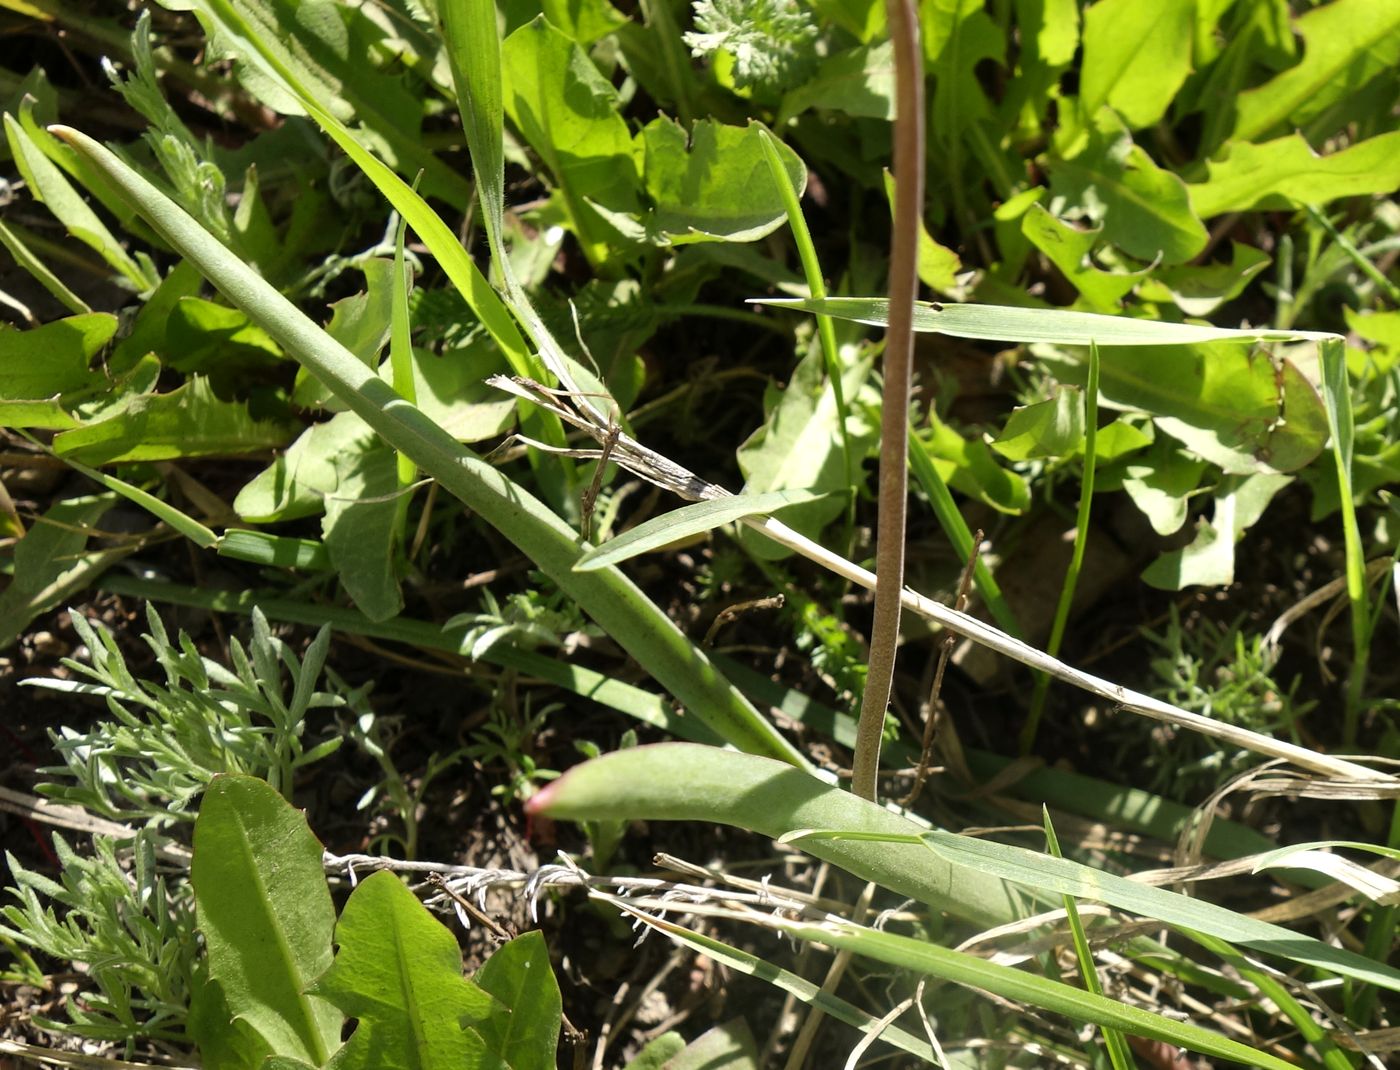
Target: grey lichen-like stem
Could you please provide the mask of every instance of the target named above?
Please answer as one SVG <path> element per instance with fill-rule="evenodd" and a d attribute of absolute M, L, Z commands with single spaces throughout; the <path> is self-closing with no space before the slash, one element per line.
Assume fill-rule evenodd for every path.
<path fill-rule="evenodd" d="M 891 691 L 901 612 L 907 497 L 908 416 L 913 342 L 913 310 L 917 292 L 917 243 L 923 203 L 925 142 L 922 56 L 917 12 L 913 0 L 887 0 L 887 14 L 894 51 L 896 90 L 894 137 L 895 200 L 889 283 L 889 317 L 884 353 L 876 560 L 877 575 L 867 677 L 859 717 L 851 791 L 874 801 L 883 725 Z"/>

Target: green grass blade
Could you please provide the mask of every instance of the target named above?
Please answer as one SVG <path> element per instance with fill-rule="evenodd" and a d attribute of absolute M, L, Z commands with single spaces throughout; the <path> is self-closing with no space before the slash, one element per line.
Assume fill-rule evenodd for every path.
<path fill-rule="evenodd" d="M 815 247 L 800 204 L 799 194 L 778 152 L 776 138 L 768 129 L 759 126 L 760 142 L 769 170 L 784 207 L 811 297 L 821 299 L 827 298 L 827 289 Z M 848 424 L 849 411 L 844 397 L 840 361 L 833 319 L 829 316 L 819 314 L 816 318 L 819 340 L 832 386 L 842 444 L 842 452 L 846 486 L 855 486 L 853 461 Z M 853 495 L 850 500 L 847 515 L 848 531 L 854 527 L 855 499 Z"/>
<path fill-rule="evenodd" d="M 26 271 L 66 308 L 71 312 L 81 314 L 93 312 L 89 305 L 74 293 L 48 267 L 10 228 L 0 222 L 0 243 L 10 252 L 16 264 Z"/>
<path fill-rule="evenodd" d="M 920 303 L 915 307 L 914 330 L 971 339 L 1068 345 L 1135 346 L 1173 345 L 1222 341 L 1249 343 L 1264 341 L 1320 341 L 1338 336 L 1320 332 L 1269 329 L 1241 330 L 1154 321 L 1063 310 L 971 304 Z M 873 298 L 830 298 L 823 300 L 799 299 L 762 299 L 751 302 L 793 308 L 879 326 L 887 325 L 888 300 Z"/>
<path fill-rule="evenodd" d="M 1308 1012 L 1279 980 L 1250 963 L 1225 941 L 1198 933 L 1186 932 L 1186 936 L 1214 954 L 1227 964 L 1241 977 L 1256 987 L 1260 993 L 1277 1007 L 1321 1057 L 1327 1070 L 1353 1070 L 1353 1062 L 1333 1040 L 1329 1031 L 1320 1026 L 1314 1015 Z"/>
<path fill-rule="evenodd" d="M 524 552 L 668 690 L 720 736 L 742 750 L 769 755 L 799 766 L 807 765 L 800 752 L 777 732 L 645 594 L 616 569 L 577 574 L 573 570 L 584 548 L 574 531 L 547 507 L 499 471 L 484 462 L 401 396 L 173 203 L 101 145 L 75 130 L 59 127 L 55 131 L 110 178 L 125 198 L 219 289 L 394 448 L 402 452 Z"/>
<path fill-rule="evenodd" d="M 1085 433 L 1083 470 L 1076 522 L 1076 534 L 1070 562 L 1063 580 L 1046 649 L 1051 657 L 1058 657 L 1084 558 L 1087 541 L 1095 476 L 1100 362 L 1097 344 L 1091 343 L 1089 349 L 1088 376 L 1084 395 Z M 1033 750 L 1051 679 L 1047 673 L 1037 675 L 1030 711 L 1020 738 L 1020 751 L 1024 756 Z"/>
<path fill-rule="evenodd" d="M 1352 480 L 1354 429 L 1350 384 L 1345 355 L 1345 344 L 1340 338 L 1330 338 L 1321 345 L 1322 391 L 1332 443 L 1332 450 L 1337 476 L 1344 537 L 1346 586 L 1350 609 L 1353 652 L 1344 711 L 1343 744 L 1351 747 L 1356 741 L 1369 661 L 1371 632 L 1366 580 L 1365 551 L 1360 532 Z"/>
<path fill-rule="evenodd" d="M 478 197 L 483 207 L 483 219 L 493 259 L 499 264 L 505 261 L 503 247 L 504 179 L 503 128 L 504 124 L 501 49 L 495 0 L 443 0 L 439 5 L 447 48 L 476 181 Z"/>
<path fill-rule="evenodd" d="M 1192 1024 L 1174 1021 L 1141 1009 L 1026 972 L 928 942 L 839 921 L 816 924 L 773 918 L 767 924 L 796 938 L 816 942 L 1051 1011 L 1075 1020 L 1154 1039 L 1215 1057 L 1270 1070 L 1292 1070 L 1292 1064 L 1267 1053 Z"/>
<path fill-rule="evenodd" d="M 1066 894 L 1063 901 L 1077 959 L 1087 990 L 1097 996 L 1102 996 L 1103 992 L 1093 957 L 1074 898 Z M 1101 1026 L 1105 1045 L 1114 1070 L 1130 1070 L 1135 1065 L 1131 1053 L 1120 1030 L 1107 1026 Z M 1049 853 L 1056 858 L 1063 857 L 1048 809 L 1042 805 L 1043 822 Z"/>
<path fill-rule="evenodd" d="M 825 494 L 804 490 L 781 490 L 752 495 L 729 496 L 699 502 L 676 509 L 641 524 L 618 537 L 585 552 L 575 567 L 577 571 L 589 571 L 613 565 L 680 540 L 750 516 L 775 513 L 785 507 L 820 500 Z"/>
<path fill-rule="evenodd" d="M 958 559 L 965 561 L 972 559 L 975 552 L 974 537 L 956 504 L 949 489 L 911 427 L 909 457 L 911 471 L 927 496 L 940 525 L 952 544 Z M 1019 625 L 997 582 L 979 553 L 974 560 L 973 569 L 974 581 L 995 621 L 1006 632 L 1016 638 L 1023 638 Z"/>

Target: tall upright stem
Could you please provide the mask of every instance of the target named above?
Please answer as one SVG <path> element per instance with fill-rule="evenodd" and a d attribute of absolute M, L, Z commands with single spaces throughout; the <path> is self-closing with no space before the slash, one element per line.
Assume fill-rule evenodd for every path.
<path fill-rule="evenodd" d="M 913 0 L 885 0 L 894 53 L 896 88 L 896 114 L 894 126 L 895 205 L 889 281 L 889 317 L 883 363 L 883 387 L 876 554 L 877 577 L 867 679 L 861 706 L 853 767 L 852 792 L 875 800 L 882 730 L 890 696 L 899 630 L 903 581 L 907 495 L 908 416 L 913 342 L 912 316 L 917 290 L 917 245 L 924 193 L 925 142 L 922 55 L 917 10 Z"/>

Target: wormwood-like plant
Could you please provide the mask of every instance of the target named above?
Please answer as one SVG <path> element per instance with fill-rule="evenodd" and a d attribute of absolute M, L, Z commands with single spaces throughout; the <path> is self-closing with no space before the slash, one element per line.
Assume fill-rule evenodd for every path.
<path fill-rule="evenodd" d="M 344 739 L 333 726 L 307 723 L 312 710 L 346 709 L 348 689 L 331 674 L 331 691 L 317 690 L 330 642 L 329 629 L 322 629 L 301 659 L 272 632 L 263 613 L 254 609 L 249 647 L 232 638 L 229 645 L 232 670 L 201 655 L 185 632 L 173 642 L 153 606 L 147 608 L 147 642 L 165 676 L 162 683 L 137 678 L 130 670 L 115 637 L 107 627 L 73 613 L 73 625 L 88 649 L 89 661 L 64 661 L 80 680 L 34 679 L 32 685 L 73 694 L 104 698 L 110 716 L 84 732 L 65 727 L 53 734 L 53 744 L 65 764 L 45 770 L 54 780 L 43 787 L 45 794 L 111 819 L 146 822 L 156 828 L 192 819 L 195 802 L 216 774 L 233 772 L 262 777 L 289 798 L 295 772 L 337 751 Z"/>

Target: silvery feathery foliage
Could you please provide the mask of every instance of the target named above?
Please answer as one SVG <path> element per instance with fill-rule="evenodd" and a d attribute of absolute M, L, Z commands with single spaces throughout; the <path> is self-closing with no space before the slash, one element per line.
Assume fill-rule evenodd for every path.
<path fill-rule="evenodd" d="M 230 641 L 231 670 L 201 656 L 186 633 L 173 643 L 154 609 L 148 609 L 149 634 L 144 637 L 165 677 L 162 683 L 135 678 L 110 631 L 73 614 L 74 627 L 88 649 L 88 664 L 65 658 L 65 665 L 84 680 L 30 680 L 36 686 L 105 698 L 110 716 L 82 732 L 66 727 L 50 734 L 64 764 L 43 770 L 53 778 L 40 792 L 109 819 L 146 822 L 157 828 L 193 819 L 195 802 L 214 776 L 224 772 L 257 775 L 288 796 L 295 771 L 337 750 L 344 738 L 337 732 L 318 740 L 308 740 L 307 713 L 316 708 L 345 706 L 350 697 L 342 684 L 329 693 L 315 690 L 329 646 L 329 630 L 321 630 L 301 660 L 271 632 L 266 618 L 255 608 L 251 641 L 246 649 L 235 639 Z"/>
<path fill-rule="evenodd" d="M 698 0 L 694 5 L 696 32 L 685 33 L 684 40 L 696 57 L 709 57 L 722 50 L 733 57 L 733 78 L 736 87 L 781 92 L 805 82 L 814 71 L 816 60 L 815 42 L 818 32 L 812 13 L 794 0 Z"/>

